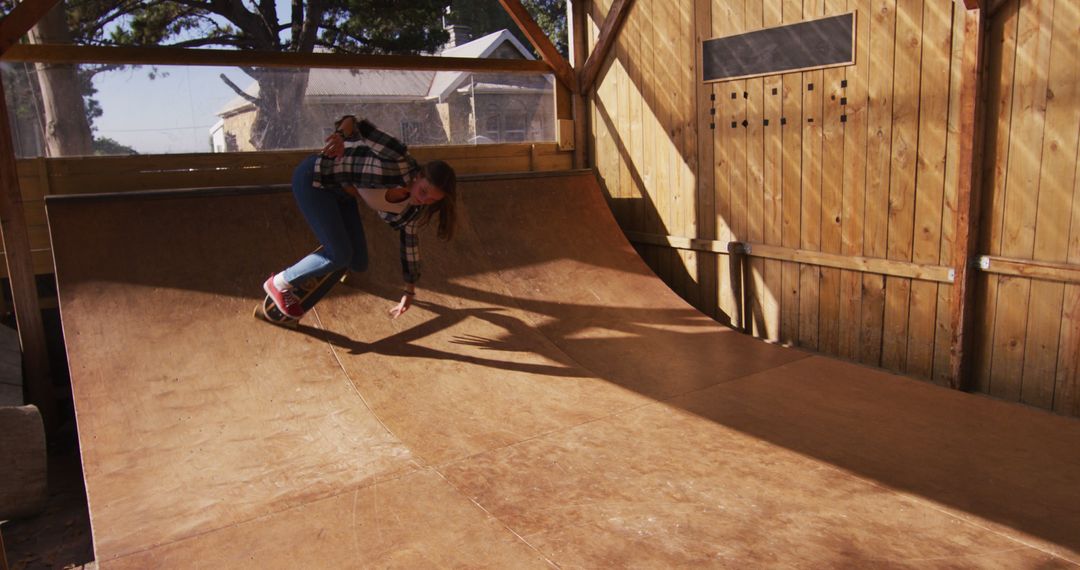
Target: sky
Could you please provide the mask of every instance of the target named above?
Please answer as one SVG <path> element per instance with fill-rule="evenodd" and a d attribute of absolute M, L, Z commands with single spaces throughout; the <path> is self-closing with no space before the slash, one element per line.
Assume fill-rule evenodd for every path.
<path fill-rule="evenodd" d="M 137 67 L 99 74 L 95 77 L 94 84 L 98 90 L 96 97 L 102 106 L 103 115 L 95 120 L 96 137 L 106 137 L 133 148 L 140 153 L 181 153 L 210 151 L 209 132 L 212 125 L 219 119 L 215 113 L 236 95 L 218 76 L 224 72 L 241 87 L 246 87 L 251 81 L 247 75 L 235 68 L 188 66 L 159 66 L 156 79 L 149 79 L 151 67 Z"/>

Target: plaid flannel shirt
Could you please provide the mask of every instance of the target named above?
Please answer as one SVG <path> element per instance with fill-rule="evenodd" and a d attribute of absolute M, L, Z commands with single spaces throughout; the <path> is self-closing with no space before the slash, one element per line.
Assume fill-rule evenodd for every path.
<path fill-rule="evenodd" d="M 406 186 L 420 170 L 418 163 L 407 153 L 407 146 L 380 130 L 367 120 L 359 122 L 352 136 L 345 141 L 359 143 L 346 147 L 343 156 L 337 159 L 321 156 L 315 161 L 313 187 L 338 188 L 345 186 L 361 188 L 392 188 Z M 419 280 L 421 267 L 418 231 L 423 206 L 411 205 L 399 213 L 377 211 L 380 218 L 394 229 L 399 231 L 400 240 L 400 258 L 404 281 L 413 285 Z"/>

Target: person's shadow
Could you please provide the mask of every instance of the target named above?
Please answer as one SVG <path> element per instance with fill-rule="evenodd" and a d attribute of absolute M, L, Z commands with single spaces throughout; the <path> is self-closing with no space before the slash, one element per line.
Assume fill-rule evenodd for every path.
<path fill-rule="evenodd" d="M 465 309 L 453 309 L 429 302 L 417 301 L 413 306 L 425 309 L 437 316 L 416 326 L 373 342 L 360 341 L 326 328 L 302 324 L 297 328 L 298 332 L 326 342 L 335 347 L 345 350 L 349 355 L 374 354 L 406 358 L 420 358 L 444 361 L 453 361 L 513 371 L 563 377 L 583 377 L 588 373 L 578 367 L 558 350 L 549 350 L 544 356 L 556 361 L 563 365 L 547 365 L 485 358 L 435 349 L 418 345 L 416 341 L 450 328 L 468 319 L 475 318 L 480 319 L 504 329 L 510 337 L 529 334 L 531 327 L 518 319 L 502 314 L 505 309 L 497 307 L 481 307 Z M 504 340 L 489 339 L 472 335 L 456 336 L 452 343 L 490 349 L 519 350 L 519 346 Z"/>

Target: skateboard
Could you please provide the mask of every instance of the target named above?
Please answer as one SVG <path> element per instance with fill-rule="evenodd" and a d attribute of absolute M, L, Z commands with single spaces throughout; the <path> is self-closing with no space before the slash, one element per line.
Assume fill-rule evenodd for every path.
<path fill-rule="evenodd" d="M 300 300 L 301 306 L 305 312 L 309 310 L 323 298 L 336 284 L 344 278 L 347 273 L 347 269 L 341 269 L 319 277 L 309 278 L 297 286 L 294 286 L 293 292 Z M 296 329 L 300 320 L 289 316 L 279 310 L 269 295 L 266 295 L 263 301 L 255 308 L 254 317 L 276 325 Z"/>

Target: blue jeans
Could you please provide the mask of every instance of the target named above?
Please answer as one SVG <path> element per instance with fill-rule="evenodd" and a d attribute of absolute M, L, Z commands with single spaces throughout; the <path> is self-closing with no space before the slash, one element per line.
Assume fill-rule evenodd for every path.
<path fill-rule="evenodd" d="M 346 267 L 354 271 L 365 271 L 368 264 L 368 255 L 366 241 L 356 199 L 343 190 L 335 188 L 313 188 L 315 154 L 306 159 L 295 169 L 292 180 L 292 190 L 300 210 L 323 248 L 305 257 L 284 271 L 283 278 L 291 284 L 298 284 L 309 278 L 321 276 Z"/>

